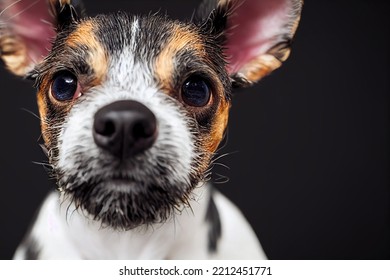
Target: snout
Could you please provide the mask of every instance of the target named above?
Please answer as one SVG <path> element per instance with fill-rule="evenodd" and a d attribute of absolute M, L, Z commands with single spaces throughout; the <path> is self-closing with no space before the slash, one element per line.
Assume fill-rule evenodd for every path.
<path fill-rule="evenodd" d="M 202 174 L 197 171 L 198 165 L 193 162 L 193 158 L 198 158 L 191 133 L 192 119 L 162 94 L 152 91 L 147 95 L 132 95 L 128 92 L 117 92 L 118 96 L 123 96 L 121 101 L 107 92 L 90 93 L 89 98 L 83 99 L 72 107 L 72 112 L 67 119 L 59 136 L 58 159 L 55 163 L 55 170 L 60 176 L 58 185 L 77 207 L 81 207 L 97 221 L 101 221 L 102 225 L 111 227 L 115 229 L 128 230 L 141 225 L 166 221 L 174 212 L 187 203 L 191 192 L 202 178 Z"/>
<path fill-rule="evenodd" d="M 94 117 L 93 134 L 93 138 L 96 145 L 119 159 L 124 160 L 141 153 L 150 148 L 156 140 L 158 134 L 157 129 L 157 121 L 153 112 L 140 102 L 128 100 L 123 100 L 112 103 L 103 107 L 97 111 Z"/>

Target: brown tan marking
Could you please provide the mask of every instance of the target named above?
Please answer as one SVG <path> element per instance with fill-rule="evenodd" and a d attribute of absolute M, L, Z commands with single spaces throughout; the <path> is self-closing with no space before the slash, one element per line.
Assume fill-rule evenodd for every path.
<path fill-rule="evenodd" d="M 75 101 L 67 102 L 62 102 L 58 101 L 52 96 L 51 91 L 51 85 L 52 83 L 51 76 L 46 76 L 42 81 L 38 90 L 37 97 L 37 101 L 39 113 L 41 121 L 41 126 L 42 136 L 44 140 L 47 147 L 51 147 L 53 139 L 57 137 L 56 133 L 61 116 L 68 115 Z M 48 115 L 50 110 L 48 109 L 49 103 L 55 110 L 56 117 L 53 119 L 49 119 Z"/>
<path fill-rule="evenodd" d="M 245 77 L 245 79 L 252 83 L 256 82 L 270 73 L 281 66 L 282 62 L 273 55 L 269 54 L 264 54 L 252 60 L 244 66 L 240 70 L 238 74 L 241 76 Z M 285 54 L 288 56 L 289 52 Z"/>
<path fill-rule="evenodd" d="M 104 80 L 106 76 L 108 69 L 108 57 L 106 52 L 104 48 L 96 38 L 95 35 L 95 30 L 98 28 L 92 20 L 88 21 L 82 22 L 72 34 L 70 34 L 66 42 L 67 45 L 74 49 L 78 49 L 81 46 L 88 46 L 88 57 L 86 60 L 94 72 L 94 78 L 91 82 L 89 86 L 95 86 L 101 84 Z"/>
<path fill-rule="evenodd" d="M 0 35 L 0 49 L 1 57 L 4 61 L 7 68 L 8 69 L 15 74 L 21 76 L 25 75 L 28 71 L 32 69 L 32 62 L 28 57 L 26 45 L 23 43 L 22 39 L 19 39 L 13 36 Z"/>
<path fill-rule="evenodd" d="M 218 77 L 215 73 L 210 72 L 209 74 L 213 81 L 214 81 L 212 91 L 213 89 L 213 95 L 218 97 L 212 97 L 211 102 L 218 102 L 218 107 L 216 110 L 215 115 L 212 119 L 210 134 L 206 136 L 206 139 L 204 139 L 204 149 L 208 152 L 212 154 L 216 151 L 222 139 L 228 122 L 229 110 L 232 104 L 226 99 L 224 87 Z"/>
<path fill-rule="evenodd" d="M 46 147 L 51 147 L 52 138 L 55 137 L 51 132 L 50 123 L 50 119 L 49 121 L 47 117 L 48 115 L 48 102 L 54 98 L 48 98 L 48 95 L 50 95 L 50 82 L 47 80 L 43 80 L 38 90 L 37 97 L 37 101 L 39 113 L 41 121 L 41 130 L 43 139 L 46 145 Z"/>
<path fill-rule="evenodd" d="M 47 109 L 46 92 L 41 90 L 38 91 L 37 98 L 38 108 L 41 121 L 41 126 L 42 136 L 44 141 L 47 146 L 51 146 L 50 143 L 50 135 L 48 132 L 49 129 L 48 124 L 47 117 L 46 119 L 47 113 Z"/>
<path fill-rule="evenodd" d="M 156 59 L 155 66 L 155 72 L 163 90 L 167 91 L 168 93 L 172 93 L 174 90 L 174 86 L 172 83 L 172 77 L 174 77 L 175 66 L 174 63 L 176 54 L 185 48 L 197 51 L 201 56 L 205 56 L 205 51 L 200 36 L 189 28 L 190 27 L 179 25 L 173 26 L 171 35 L 165 47 L 161 52 Z"/>
<path fill-rule="evenodd" d="M 219 145 L 222 140 L 228 121 L 228 120 L 230 105 L 225 99 L 221 99 L 221 101 L 213 122 L 211 132 L 209 137 L 206 141 L 205 147 L 208 152 L 213 153 L 215 152 Z"/>
<path fill-rule="evenodd" d="M 211 131 L 210 129 L 210 134 L 206 134 L 202 135 L 201 140 L 202 149 L 204 153 L 201 161 L 197 162 L 198 170 L 202 173 L 206 172 L 210 165 L 210 161 L 211 161 L 224 135 L 228 120 L 230 105 L 224 98 L 220 103 L 215 116 L 212 122 Z"/>

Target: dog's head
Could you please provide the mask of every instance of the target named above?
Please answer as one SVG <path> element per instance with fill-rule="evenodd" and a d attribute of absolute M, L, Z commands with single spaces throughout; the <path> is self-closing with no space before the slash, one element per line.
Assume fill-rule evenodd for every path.
<path fill-rule="evenodd" d="M 86 17 L 80 1 L 65 0 L 35 1 L 0 0 L 0 54 L 8 69 L 14 73 L 35 80 L 38 91 L 37 95 L 43 137 L 59 188 L 77 206 L 103 224 L 114 228 L 129 229 L 142 224 L 164 221 L 175 211 L 187 204 L 193 190 L 199 183 L 207 179 L 210 162 L 223 136 L 227 123 L 233 87 L 250 85 L 280 66 L 289 55 L 291 42 L 299 20 L 302 0 L 205 0 L 189 22 L 178 22 L 159 15 L 134 16 L 123 13 Z"/>

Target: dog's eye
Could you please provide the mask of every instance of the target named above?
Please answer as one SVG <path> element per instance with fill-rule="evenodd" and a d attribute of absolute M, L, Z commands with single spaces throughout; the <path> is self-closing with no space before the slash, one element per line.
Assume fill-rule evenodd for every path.
<path fill-rule="evenodd" d="M 80 87 L 76 76 L 70 72 L 66 71 L 61 71 L 55 75 L 51 86 L 51 92 L 54 98 L 58 100 L 59 101 L 66 101 L 80 96 Z"/>
<path fill-rule="evenodd" d="M 209 84 L 205 80 L 197 76 L 188 78 L 183 85 L 182 90 L 182 98 L 185 103 L 190 106 L 195 107 L 201 107 L 205 106 L 209 103 L 211 96 L 211 92 Z"/>

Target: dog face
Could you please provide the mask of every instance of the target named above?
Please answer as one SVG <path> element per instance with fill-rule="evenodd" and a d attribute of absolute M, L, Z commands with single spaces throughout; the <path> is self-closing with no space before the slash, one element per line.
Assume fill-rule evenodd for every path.
<path fill-rule="evenodd" d="M 176 21 L 158 15 L 144 16 L 133 16 L 123 13 L 86 18 L 80 1 L 61 0 L 39 1 L 32 5 L 23 0 L 18 2 L 0 0 L 1 15 L 0 32 L 1 56 L 9 70 L 18 75 L 24 75 L 35 80 L 43 137 L 55 178 L 65 198 L 104 226 L 127 230 L 141 225 L 164 221 L 187 204 L 195 187 L 208 179 L 210 163 L 223 136 L 227 124 L 232 87 L 250 85 L 280 66 L 289 54 L 291 40 L 298 23 L 302 2 L 298 0 L 216 0 L 204 1 L 196 12 L 193 20 L 186 23 Z M 50 45 L 49 38 L 55 38 Z"/>
<path fill-rule="evenodd" d="M 60 187 L 76 204 L 104 223 L 116 227 L 130 228 L 144 223 L 164 221 L 177 208 L 186 203 L 193 188 L 204 178 L 210 159 L 222 137 L 228 111 L 228 75 L 218 70 L 223 64 L 222 56 L 216 52 L 212 58 L 205 50 L 211 42 L 200 43 L 204 40 L 196 29 L 158 17 L 134 17 L 120 13 L 114 15 L 99 17 L 82 21 L 70 31 L 57 39 L 53 46 L 62 46 L 59 50 L 53 50 L 37 71 L 38 89 L 38 99 L 41 114 L 46 120 L 43 124 L 43 133 Z"/>

